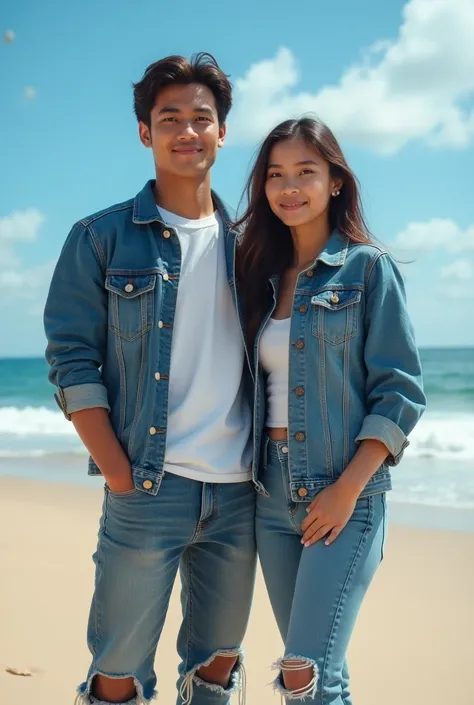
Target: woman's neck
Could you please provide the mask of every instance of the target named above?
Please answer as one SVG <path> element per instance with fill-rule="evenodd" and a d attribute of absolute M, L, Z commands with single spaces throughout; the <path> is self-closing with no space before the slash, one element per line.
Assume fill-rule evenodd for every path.
<path fill-rule="evenodd" d="M 293 259 L 293 265 L 295 268 L 302 269 L 312 264 L 323 249 L 329 239 L 331 232 L 329 224 L 326 220 L 322 222 L 315 221 L 290 229 L 293 242 L 293 248 L 294 252 Z"/>

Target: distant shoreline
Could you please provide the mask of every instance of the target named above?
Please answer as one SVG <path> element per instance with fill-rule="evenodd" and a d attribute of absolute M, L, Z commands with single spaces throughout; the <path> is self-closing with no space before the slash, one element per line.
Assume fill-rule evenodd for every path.
<path fill-rule="evenodd" d="M 473 344 L 451 345 L 419 345 L 418 348 L 421 351 L 429 350 L 434 351 L 438 350 L 442 351 L 449 350 L 474 350 L 474 342 Z M 44 359 L 44 354 L 30 354 L 32 355 L 10 356 L 11 355 L 5 356 L 0 355 L 0 362 L 4 361 L 25 360 L 37 360 Z"/>

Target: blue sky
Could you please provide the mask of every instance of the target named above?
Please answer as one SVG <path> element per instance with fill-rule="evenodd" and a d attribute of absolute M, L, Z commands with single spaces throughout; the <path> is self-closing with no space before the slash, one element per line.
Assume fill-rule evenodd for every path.
<path fill-rule="evenodd" d="M 2 175 L 0 194 L 0 309 L 0 356 L 43 355 L 42 309 L 54 261 L 74 220 L 134 195 L 153 174 L 152 155 L 139 144 L 133 111 L 131 82 L 139 79 L 148 64 L 170 53 L 212 52 L 235 85 L 234 109 L 228 127 L 229 142 L 221 152 L 213 174 L 213 185 L 229 203 L 237 204 L 252 155 L 261 136 L 278 120 L 310 111 L 317 112 L 333 128 L 362 184 L 365 206 L 373 232 L 400 259 L 412 262 L 404 267 L 411 311 L 419 345 L 474 345 L 474 202 L 471 183 L 474 160 L 474 6 L 471 0 L 365 0 L 290 6 L 281 0 L 267 4 L 246 0 L 236 3 L 183 1 L 175 7 L 148 0 L 84 0 L 80 3 L 4 0 L 0 14 L 0 33 L 14 30 L 14 42 L 0 42 L 0 147 Z"/>

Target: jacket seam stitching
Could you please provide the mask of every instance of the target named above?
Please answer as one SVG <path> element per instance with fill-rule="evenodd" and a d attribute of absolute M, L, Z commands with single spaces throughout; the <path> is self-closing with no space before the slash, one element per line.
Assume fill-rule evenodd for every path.
<path fill-rule="evenodd" d="M 135 439 L 136 431 L 138 423 L 138 415 L 142 402 L 145 373 L 145 364 L 147 355 L 148 341 L 148 336 L 143 336 L 141 348 L 141 356 L 140 369 L 138 383 L 137 397 L 135 406 L 134 417 L 129 442 L 129 455 L 131 458 Z"/>
<path fill-rule="evenodd" d="M 322 337 L 319 341 L 320 355 L 320 398 L 322 425 L 325 443 L 325 453 L 327 468 L 327 474 L 331 480 L 334 478 L 334 472 L 332 452 L 331 435 L 329 425 L 329 420 L 327 412 L 327 391 L 325 382 L 326 380 L 326 356 L 325 345 Z"/>
<path fill-rule="evenodd" d="M 344 359 L 343 378 L 343 426 L 344 430 L 343 447 L 343 466 L 342 471 L 344 471 L 349 462 L 349 416 L 350 410 L 348 386 L 349 370 L 349 355 L 351 340 L 349 337 L 345 346 L 343 361 Z"/>
<path fill-rule="evenodd" d="M 121 437 L 125 428 L 126 420 L 127 392 L 126 378 L 125 361 L 123 351 L 123 344 L 121 339 L 117 336 L 115 336 L 116 353 L 117 353 L 120 383 L 120 406 L 119 429 L 119 438 Z"/>
<path fill-rule="evenodd" d="M 371 276 L 375 266 L 381 257 L 388 254 L 387 252 L 381 251 L 373 259 L 369 264 L 366 271 L 365 284 L 365 289 L 367 289 L 369 282 L 369 280 Z"/>
<path fill-rule="evenodd" d="M 98 260 L 102 270 L 103 275 L 105 276 L 106 268 L 106 257 L 101 245 L 97 236 L 90 225 L 84 225 L 88 233 L 90 238 Z"/>
<path fill-rule="evenodd" d="M 105 217 L 110 214 L 125 210 L 132 210 L 133 206 L 132 202 L 128 201 L 129 202 L 115 206 L 113 206 L 106 210 L 87 217 L 83 218 L 77 221 L 85 227 L 89 227 L 92 223 Z"/>

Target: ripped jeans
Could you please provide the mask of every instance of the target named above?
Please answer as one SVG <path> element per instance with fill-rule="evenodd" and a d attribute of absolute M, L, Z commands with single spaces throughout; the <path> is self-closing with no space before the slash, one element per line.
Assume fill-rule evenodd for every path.
<path fill-rule="evenodd" d="M 253 591 L 256 562 L 255 531 L 255 492 L 250 483 L 203 483 L 166 473 L 156 496 L 136 489 L 124 494 L 115 495 L 106 488 L 95 559 L 96 569 L 95 589 L 89 618 L 88 643 L 93 658 L 87 679 L 78 689 L 77 703 L 100 702 L 90 697 L 93 678 L 98 674 L 113 678 L 133 678 L 138 696 L 129 702 L 134 705 L 146 704 L 155 696 L 156 676 L 154 670 L 155 653 L 164 623 L 173 586 L 179 567 L 181 576 L 183 619 L 178 637 L 177 646 L 180 658 L 177 705 L 229 705 L 231 693 L 241 690 L 243 673 L 241 644 L 246 630 Z M 199 668 L 211 662 L 216 655 L 237 657 L 228 687 L 202 681 L 195 673 Z"/>
<path fill-rule="evenodd" d="M 278 673 L 274 686 L 290 704 L 303 700 L 305 704 L 326 705 L 352 705 L 346 656 L 347 649 L 362 601 L 382 558 L 385 535 L 385 493 L 358 499 L 354 513 L 345 528 L 329 547 L 321 540 L 306 549 L 300 542 L 302 534 L 301 524 L 306 516 L 307 503 L 293 503 L 289 496 L 288 450 L 285 442 L 275 442 L 266 438 L 262 481 L 271 497 L 258 496 L 256 525 L 258 552 L 273 611 L 285 646 L 284 657 L 275 663 Z M 303 667 L 312 667 L 312 677 L 308 679 L 308 686 L 297 691 L 289 691 L 283 686 L 282 673 L 298 670 Z"/>

